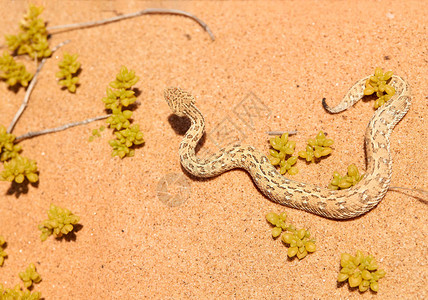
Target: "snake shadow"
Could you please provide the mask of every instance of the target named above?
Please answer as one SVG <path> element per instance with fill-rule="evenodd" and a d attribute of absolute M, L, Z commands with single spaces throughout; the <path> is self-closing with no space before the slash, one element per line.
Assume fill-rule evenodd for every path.
<path fill-rule="evenodd" d="M 414 190 L 399 190 L 399 188 L 397 188 L 393 187 L 390 191 L 391 192 L 395 192 L 412 198 L 420 202 L 425 205 L 428 205 L 428 198 L 421 198 L 423 197 L 413 195 L 412 193 L 428 193 L 428 192 L 421 190 L 416 189 Z"/>

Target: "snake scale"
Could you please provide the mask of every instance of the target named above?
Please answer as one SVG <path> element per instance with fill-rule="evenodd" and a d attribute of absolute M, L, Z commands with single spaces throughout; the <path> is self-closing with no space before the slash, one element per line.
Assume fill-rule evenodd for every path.
<path fill-rule="evenodd" d="M 302 210 L 331 219 L 349 219 L 363 214 L 369 211 L 381 201 L 389 188 L 392 171 L 392 163 L 390 151 L 390 136 L 395 125 L 402 119 L 409 109 L 411 104 L 411 93 L 409 85 L 403 78 L 394 75 L 389 84 L 395 87 L 396 93 L 388 102 L 376 110 L 368 125 L 364 136 L 366 156 L 366 172 L 362 180 L 349 189 L 339 190 L 331 190 L 307 183 L 303 183 L 288 179 L 279 173 L 264 154 L 251 146 L 242 145 L 238 143 L 221 149 L 216 153 L 207 158 L 198 158 L 195 153 L 195 147 L 202 136 L 205 128 L 203 116 L 196 106 L 194 97 L 189 93 L 179 88 L 167 88 L 164 93 L 164 97 L 174 114 L 190 118 L 191 125 L 179 146 L 179 154 L 182 166 L 190 173 L 198 177 L 212 177 L 235 168 L 243 168 L 250 174 L 260 191 L 273 201 L 290 207 Z M 367 77 L 356 82 L 348 91 L 343 99 L 337 106 L 330 108 L 323 99 L 322 105 L 329 113 L 339 113 L 349 108 L 362 98 Z"/>

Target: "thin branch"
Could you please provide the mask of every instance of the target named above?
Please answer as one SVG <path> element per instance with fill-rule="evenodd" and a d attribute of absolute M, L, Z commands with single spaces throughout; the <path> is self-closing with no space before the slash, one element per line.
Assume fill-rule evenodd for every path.
<path fill-rule="evenodd" d="M 293 130 L 295 131 L 267 131 L 266 133 L 269 135 L 281 135 L 285 133 L 288 133 L 289 135 L 293 135 L 297 134 L 297 130 Z"/>
<path fill-rule="evenodd" d="M 52 26 L 47 28 L 48 31 L 59 29 L 73 29 L 85 27 L 92 27 L 102 25 L 107 23 L 116 22 L 125 19 L 132 18 L 148 14 L 170 14 L 184 16 L 190 18 L 198 23 L 208 34 L 213 41 L 216 39 L 214 35 L 206 23 L 197 17 L 187 12 L 179 10 L 173 9 L 150 8 L 140 11 L 110 18 L 97 21 L 93 21 L 87 22 L 70 24 L 64 25 Z"/>
<path fill-rule="evenodd" d="M 27 106 L 29 98 L 37 80 L 38 73 L 40 72 L 42 68 L 46 61 L 45 57 L 38 66 L 33 78 L 30 83 L 26 92 L 23 103 L 21 105 L 14 117 L 12 121 L 7 130 L 7 133 L 11 133 L 18 120 Z"/>
<path fill-rule="evenodd" d="M 21 140 L 32 138 L 36 136 L 62 131 L 72 127 L 82 125 L 107 118 L 112 115 L 110 114 L 106 115 L 105 115 L 87 119 L 83 121 L 70 123 L 54 128 L 47 129 L 39 131 L 29 132 L 23 135 L 19 136 L 15 139 L 16 142 L 23 141 Z"/>
<path fill-rule="evenodd" d="M 28 104 L 29 98 L 36 84 L 38 75 L 43 67 L 47 59 L 48 58 L 43 58 L 39 65 L 38 66 L 36 71 L 27 89 L 23 102 L 14 117 L 12 121 L 7 130 L 7 133 L 11 133 L 13 130 L 17 122 L 21 116 L 25 109 Z M 61 47 L 70 42 L 70 40 L 65 40 L 67 41 L 62 42 L 52 49 L 52 53 L 53 53 Z"/>

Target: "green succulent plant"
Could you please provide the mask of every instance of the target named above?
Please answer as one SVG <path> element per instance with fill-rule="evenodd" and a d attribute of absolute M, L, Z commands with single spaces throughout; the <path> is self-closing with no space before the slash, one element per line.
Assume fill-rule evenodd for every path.
<path fill-rule="evenodd" d="M 12 158 L 14 158 L 18 156 L 22 149 L 21 145 L 17 145 L 13 142 L 15 142 L 15 137 L 13 134 L 9 134 L 4 126 L 0 125 L 0 161 L 4 162 Z"/>
<path fill-rule="evenodd" d="M 282 234 L 281 240 L 286 244 L 290 246 L 288 249 L 287 254 L 289 258 L 297 257 L 299 260 L 316 251 L 315 240 L 310 238 L 310 232 L 305 229 L 297 229 L 292 225 L 286 225 L 286 213 L 284 212 L 278 215 L 278 214 L 271 212 L 266 215 L 266 220 L 275 227 L 272 230 L 272 237 L 275 238 L 279 237 Z"/>
<path fill-rule="evenodd" d="M 134 156 L 135 150 L 129 148 L 135 145 L 139 145 L 144 143 L 143 134 L 140 130 L 138 123 L 120 131 L 116 131 L 115 134 L 117 138 L 116 140 L 110 140 L 109 142 L 113 149 L 112 156 L 118 156 L 122 158 L 125 156 L 130 156 L 128 157 Z"/>
<path fill-rule="evenodd" d="M 133 70 L 129 71 L 126 67 L 122 66 L 114 81 L 109 84 L 111 88 L 107 88 L 106 96 L 102 100 L 105 104 L 106 110 L 111 110 L 112 114 L 106 120 L 110 127 L 113 128 L 116 139 L 108 141 L 110 145 L 113 149 L 112 156 L 118 156 L 122 158 L 126 156 L 130 157 L 134 155 L 135 151 L 132 147 L 135 145 L 140 145 L 144 143 L 144 139 L 143 134 L 140 130 L 138 125 L 131 125 L 132 111 L 124 109 L 136 101 L 135 92 L 130 88 L 138 82 L 139 78 Z"/>
<path fill-rule="evenodd" d="M 28 12 L 20 23 L 20 32 L 16 35 L 6 35 L 6 43 L 8 46 L 9 50 L 19 55 L 27 54 L 34 59 L 39 59 L 49 57 L 52 53 L 47 40 L 48 36 L 45 23 L 39 16 L 43 11 L 44 7 L 37 7 L 30 3 Z"/>
<path fill-rule="evenodd" d="M 272 236 L 273 238 L 277 238 L 282 233 L 283 229 L 284 231 L 288 230 L 289 225 L 286 224 L 286 222 L 287 216 L 285 212 L 280 213 L 279 215 L 275 213 L 271 212 L 265 216 L 267 221 L 272 225 L 275 227 L 272 230 Z"/>
<path fill-rule="evenodd" d="M 33 74 L 29 73 L 24 65 L 20 63 L 16 62 L 13 56 L 11 56 L 8 52 L 4 51 L 2 56 L 0 56 L 0 79 L 6 82 L 7 85 L 11 86 L 15 86 L 18 84 L 26 88 L 33 77 Z"/>
<path fill-rule="evenodd" d="M 3 265 L 4 261 L 7 256 L 7 254 L 4 250 L 3 247 L 5 244 L 6 243 L 4 238 L 1 235 L 0 237 L 0 268 Z"/>
<path fill-rule="evenodd" d="M 122 111 L 122 110 L 118 108 L 114 108 L 110 117 L 108 117 L 106 121 L 109 125 L 111 129 L 112 128 L 116 130 L 120 130 L 124 128 L 128 128 L 131 124 L 129 120 L 132 116 L 132 111 L 128 110 L 126 110 Z"/>
<path fill-rule="evenodd" d="M 125 90 L 129 90 L 138 82 L 139 78 L 139 77 L 135 75 L 135 71 L 132 70 L 128 71 L 128 69 L 124 66 L 122 66 L 119 72 L 116 76 L 116 80 L 110 83 L 111 88 L 122 90 L 121 89 Z"/>
<path fill-rule="evenodd" d="M 134 91 L 127 89 L 121 88 L 117 90 L 113 90 L 109 88 L 107 88 L 107 95 L 103 100 L 105 104 L 106 109 L 110 109 L 112 110 L 121 106 L 122 107 L 126 107 L 132 104 L 136 101 L 136 99 Z"/>
<path fill-rule="evenodd" d="M 378 265 L 375 258 L 371 255 L 365 256 L 362 251 L 358 250 L 355 256 L 345 253 L 341 254 L 341 259 L 340 263 L 342 267 L 338 276 L 338 282 L 344 282 L 348 280 L 349 286 L 353 288 L 358 287 L 360 292 L 366 292 L 369 288 L 376 293 L 379 289 L 378 280 L 382 278 L 387 274 L 384 270 L 378 269 Z"/>
<path fill-rule="evenodd" d="M 30 264 L 25 271 L 19 273 L 19 276 L 23 282 L 25 288 L 30 288 L 33 284 L 34 283 L 39 283 L 42 279 L 40 275 L 36 270 L 35 264 L 31 263 Z"/>
<path fill-rule="evenodd" d="M 315 159 L 319 159 L 323 157 L 328 156 L 332 151 L 333 150 L 329 147 L 335 142 L 331 139 L 327 139 L 323 131 L 320 131 L 314 139 L 309 139 L 305 151 L 299 151 L 298 156 L 306 160 L 308 162 L 315 162 Z"/>
<path fill-rule="evenodd" d="M 382 68 L 379 67 L 375 69 L 374 76 L 371 76 L 366 82 L 366 87 L 364 91 L 364 95 L 371 95 L 375 93 L 378 98 L 375 101 L 374 107 L 376 109 L 385 104 L 396 92 L 394 87 L 388 84 L 391 80 L 393 73 L 392 71 L 388 71 L 384 73 Z"/>
<path fill-rule="evenodd" d="M 360 175 L 360 174 L 357 167 L 353 164 L 352 164 L 348 166 L 348 170 L 346 175 L 345 176 L 341 176 L 338 172 L 334 172 L 333 177 L 333 179 L 329 185 L 328 188 L 333 190 L 344 189 L 348 188 L 354 185 L 360 181 L 363 177 L 365 175 Z"/>
<path fill-rule="evenodd" d="M 51 203 L 48 213 L 48 219 L 42 222 L 38 227 L 42 232 L 40 237 L 43 242 L 52 234 L 59 238 L 67 234 L 73 230 L 75 225 L 79 222 L 80 218 L 72 213 L 70 210 L 59 207 Z"/>
<path fill-rule="evenodd" d="M 62 86 L 67 88 L 69 92 L 74 93 L 76 90 L 79 80 L 80 79 L 76 76 L 81 66 L 80 62 L 77 62 L 78 54 L 71 55 L 67 53 L 64 53 L 62 61 L 58 63 L 60 71 L 56 73 L 56 77 L 60 79 L 58 82 Z"/>
<path fill-rule="evenodd" d="M 310 239 L 310 232 L 305 229 L 296 229 L 292 228 L 295 230 L 290 230 L 282 235 L 282 241 L 285 243 L 290 245 L 287 255 L 291 258 L 295 256 L 302 259 L 308 255 L 308 253 L 312 253 L 316 251 L 315 239 Z"/>
<path fill-rule="evenodd" d="M 3 163 L 4 164 L 4 170 L 0 174 L 0 180 L 21 183 L 26 179 L 30 182 L 34 183 L 38 181 L 38 174 L 37 165 L 35 161 L 19 155 Z"/>
<path fill-rule="evenodd" d="M 281 175 L 287 173 L 291 175 L 294 175 L 298 173 L 298 169 L 295 165 L 297 161 L 297 156 L 291 156 L 294 152 L 296 142 L 288 140 L 288 133 L 284 133 L 281 137 L 278 136 L 270 139 L 270 144 L 273 149 L 269 149 L 269 159 L 272 165 L 279 166 L 279 171 Z"/>
<path fill-rule="evenodd" d="M 22 290 L 18 283 L 13 289 L 8 288 L 4 288 L 4 287 L 1 283 L 0 286 L 0 300 L 40 300 L 41 298 L 41 293 L 39 292 L 32 292 L 27 289 L 23 289 Z"/>

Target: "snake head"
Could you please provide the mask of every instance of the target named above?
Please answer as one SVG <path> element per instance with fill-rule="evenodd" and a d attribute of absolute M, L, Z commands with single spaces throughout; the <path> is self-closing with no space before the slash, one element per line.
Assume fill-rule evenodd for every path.
<path fill-rule="evenodd" d="M 164 90 L 164 97 L 167 102 L 173 113 L 179 116 L 184 116 L 184 112 L 187 108 L 195 103 L 195 100 L 193 96 L 189 93 L 179 88 L 175 87 L 169 87 Z"/>

